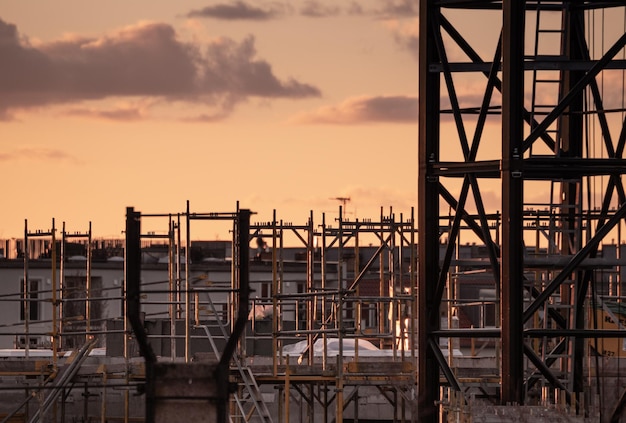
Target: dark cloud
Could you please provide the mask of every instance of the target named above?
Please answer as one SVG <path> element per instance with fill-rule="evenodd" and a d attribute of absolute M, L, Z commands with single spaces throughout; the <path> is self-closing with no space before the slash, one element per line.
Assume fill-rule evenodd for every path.
<path fill-rule="evenodd" d="M 205 18 L 225 20 L 244 20 L 267 21 L 297 14 L 301 16 L 312 18 L 320 18 L 340 15 L 344 13 L 351 15 L 365 15 L 372 12 L 367 12 L 358 2 L 352 1 L 344 8 L 338 6 L 333 2 L 324 2 L 317 0 L 306 0 L 297 11 L 288 3 L 273 2 L 265 4 L 261 6 L 256 6 L 244 1 L 238 1 L 208 6 L 201 9 L 193 10 L 187 13 L 185 17 L 192 18 Z"/>
<path fill-rule="evenodd" d="M 313 124 L 335 124 L 346 125 L 368 123 L 378 123 L 383 122 L 415 124 L 418 120 L 418 104 L 417 97 L 399 96 L 387 96 L 365 97 L 361 97 L 351 98 L 338 105 L 324 107 L 312 112 L 303 114 L 294 118 L 294 123 Z"/>
<path fill-rule="evenodd" d="M 311 17 L 315 18 L 333 16 L 339 15 L 342 9 L 334 5 L 326 4 L 316 0 L 306 0 L 304 4 L 300 10 L 300 14 L 307 17 Z"/>
<path fill-rule="evenodd" d="M 289 8 L 287 5 L 274 2 L 260 7 L 254 6 L 242 1 L 237 1 L 226 4 L 219 4 L 205 7 L 198 10 L 193 10 L 188 13 L 186 17 L 193 18 L 210 18 L 228 20 L 267 20 L 274 19 L 283 15 L 288 12 Z"/>
<path fill-rule="evenodd" d="M 354 16 L 368 16 L 380 19 L 390 19 L 417 18 L 419 9 L 419 0 L 378 0 L 378 7 L 374 8 L 365 8 L 357 1 L 351 1 L 344 7 L 337 6 L 337 2 L 314 0 L 306 0 L 300 11 L 300 15 L 311 17 L 326 17 L 339 15 L 343 13 Z"/>
<path fill-rule="evenodd" d="M 22 45 L 16 26 L 0 21 L 0 57 L 3 63 L 0 67 L 0 116 L 5 115 L 6 111 L 2 104 L 12 97 L 21 96 L 21 102 L 26 104 L 38 102 L 32 98 L 36 96 L 35 92 L 43 93 L 49 89 L 49 80 L 59 78 L 56 74 L 52 73 L 53 65 L 48 57 L 43 53 L 26 45 Z"/>
<path fill-rule="evenodd" d="M 221 38 L 205 45 L 181 42 L 172 26 L 159 23 L 146 23 L 127 28 L 100 38 L 68 38 L 34 47 L 21 40 L 15 26 L 0 20 L 0 102 L 0 118 L 9 119 L 12 110 L 116 97 L 155 97 L 175 101 L 199 103 L 215 107 L 224 104 L 233 105 L 252 96 L 271 98 L 300 98 L 320 95 L 319 88 L 290 78 L 281 81 L 274 73 L 269 63 L 256 57 L 255 40 L 251 35 L 240 42 L 227 38 Z"/>
<path fill-rule="evenodd" d="M 253 37 L 249 36 L 241 42 L 225 38 L 208 46 L 206 53 L 210 61 L 203 69 L 203 74 L 201 91 L 215 92 L 221 89 L 237 96 L 255 96 L 271 98 L 276 97 L 285 97 L 298 98 L 320 96 L 319 90 L 311 85 L 301 83 L 291 77 L 284 82 L 277 79 L 273 73 L 271 65 L 265 61 L 253 60 L 256 53 Z"/>
<path fill-rule="evenodd" d="M 379 2 L 377 8 L 366 8 L 357 1 L 344 2 L 338 5 L 336 1 L 305 0 L 297 12 L 288 2 L 272 2 L 264 3 L 258 6 L 246 1 L 240 0 L 216 4 L 193 10 L 184 15 L 189 18 L 205 18 L 225 20 L 247 20 L 266 21 L 292 15 L 296 13 L 304 17 L 317 18 L 335 16 L 343 14 L 354 16 L 367 16 L 383 19 L 414 18 L 418 16 L 419 0 L 384 0 Z"/>

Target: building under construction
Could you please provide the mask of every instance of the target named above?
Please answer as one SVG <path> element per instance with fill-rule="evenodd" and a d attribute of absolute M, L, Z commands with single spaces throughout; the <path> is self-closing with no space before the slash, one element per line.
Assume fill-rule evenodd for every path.
<path fill-rule="evenodd" d="M 225 213 L 196 213 L 188 206 L 183 212 L 159 214 L 127 210 L 126 240 L 104 240 L 93 237 L 90 230 L 74 234 L 62 229 L 26 230 L 24 239 L 5 241 L 5 259 L 0 262 L 3 329 L 0 333 L 0 375 L 5 396 L 0 409 L 5 421 L 154 421 L 159 422 L 192 421 L 247 421 L 419 421 L 418 322 L 423 318 L 418 308 L 417 232 L 412 210 L 406 215 L 382 211 L 378 219 L 346 220 L 340 208 L 337 219 L 314 221 L 312 213 L 302 225 L 278 220 L 250 223 L 249 209 Z M 590 341 L 586 347 L 600 353 L 584 363 L 588 382 L 595 378 L 578 412 L 558 385 L 537 379 L 527 394 L 527 404 L 500 408 L 502 344 L 493 335 L 498 332 L 499 304 L 486 249 L 481 243 L 457 243 L 452 261 L 451 288 L 438 312 L 439 330 L 458 337 L 439 337 L 437 348 L 447 369 L 439 374 L 441 400 L 437 404 L 437 419 L 463 421 L 502 421 L 504 415 L 555 418 L 583 421 L 585 412 L 592 421 L 618 407 L 623 339 L 618 336 L 625 314 L 616 295 L 622 275 L 621 260 L 626 244 L 603 244 L 595 257 L 585 260 L 598 282 L 593 309 L 584 309 L 589 323 L 610 331 L 612 338 Z M 225 220 L 232 224 L 232 241 L 193 241 L 193 230 Z M 525 247 L 528 265 L 558 269 L 565 263 L 531 247 Z M 528 211 L 525 218 L 541 222 L 533 228 L 539 237 L 551 224 L 544 212 Z M 534 348 L 556 347 L 555 340 L 546 337 L 529 345 Z M 147 221 L 159 221 L 164 231 L 141 231 Z M 461 390 L 457 392 L 446 378 L 453 377 Z M 442 240 L 437 247 L 442 256 L 448 248 Z M 490 225 L 501 226 L 501 216 L 495 215 Z M 604 404 L 593 392 L 604 391 Z M 441 225 L 442 234 L 451 229 L 449 223 Z"/>
<path fill-rule="evenodd" d="M 5 421 L 225 421 L 423 422 L 448 421 L 626 421 L 626 360 L 622 227 L 626 209 L 624 148 L 626 144 L 626 1 L 514 1 L 422 0 L 420 4 L 419 125 L 418 205 L 403 215 L 388 209 L 372 219 L 347 219 L 340 209 L 337 217 L 314 219 L 313 211 L 300 225 L 282 221 L 254 222 L 251 210 L 237 208 L 232 213 L 185 211 L 154 213 L 127 209 L 125 240 L 105 241 L 63 229 L 25 230 L 24 240 L 6 241 L 0 268 L 2 312 L 0 389 L 6 392 L 0 409 Z M 220 244 L 192 242 L 194 229 L 219 221 L 232 223 L 232 240 Z M 148 221 L 158 221 L 163 230 L 145 232 L 140 229 Z M 467 95 L 467 87 L 483 90 Z"/>
<path fill-rule="evenodd" d="M 381 212 L 377 219 L 345 221 L 340 208 L 337 220 L 314 222 L 313 212 L 301 226 L 275 219 L 269 222 L 250 222 L 251 211 L 243 209 L 228 213 L 196 213 L 187 206 L 186 211 L 161 214 L 127 210 L 125 240 L 95 240 L 90 231 L 70 234 L 64 227 L 33 231 L 26 226 L 24 239 L 5 241 L 5 260 L 0 261 L 5 325 L 0 337 L 2 375 L 7 397 L 14 399 L 0 405 L 6 421 L 192 421 L 232 421 L 312 421 L 323 416 L 324 421 L 416 420 L 416 282 L 417 260 L 415 220 L 411 210 L 408 215 Z M 233 239 L 229 241 L 193 241 L 193 230 L 219 221 L 231 222 Z M 157 220 L 164 230 L 144 232 L 141 226 Z"/>

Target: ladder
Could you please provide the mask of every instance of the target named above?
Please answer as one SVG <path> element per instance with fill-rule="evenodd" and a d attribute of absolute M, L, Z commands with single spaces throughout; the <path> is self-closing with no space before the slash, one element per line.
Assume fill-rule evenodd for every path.
<path fill-rule="evenodd" d="M 567 59 L 562 50 L 562 43 L 566 36 L 563 20 L 563 10 L 546 9 L 546 1 L 538 0 L 536 6 L 534 49 L 532 58 L 538 62 L 563 61 Z M 531 132 L 535 129 L 547 114 L 555 108 L 561 96 L 561 72 L 557 69 L 550 70 L 534 69 L 533 76 L 530 111 L 531 119 Z M 555 150 L 560 151 L 560 130 L 557 120 L 544 131 L 555 143 Z M 532 146 L 529 155 L 533 155 Z"/>
<path fill-rule="evenodd" d="M 569 60 L 565 51 L 565 42 L 569 36 L 565 21 L 568 6 L 564 2 L 557 8 L 556 2 L 537 0 L 536 5 L 534 51 L 533 59 L 542 64 L 533 70 L 533 74 L 530 111 L 531 117 L 531 132 L 535 130 L 545 117 L 555 109 L 564 94 L 564 81 L 562 72 L 558 66 L 549 66 L 550 62 L 555 63 Z M 549 218 L 546 236 L 548 240 L 547 257 L 567 255 L 576 248 L 575 244 L 580 232 L 580 221 L 581 205 L 579 201 L 570 199 L 566 202 L 563 193 L 572 184 L 577 184 L 577 193 L 582 189 L 580 180 L 555 179 L 550 182 L 549 200 L 545 205 L 549 212 Z M 542 357 L 544 361 L 551 363 L 556 376 L 567 386 L 571 386 L 572 382 L 566 369 L 567 363 L 573 358 L 570 351 L 555 352 L 544 337 L 542 344 Z M 569 319 L 574 307 L 570 301 L 565 302 L 557 290 L 545 305 L 543 326 L 546 327 L 549 308 Z M 545 129 L 545 133 L 554 143 L 553 151 L 548 154 L 557 157 L 561 156 L 563 149 L 562 129 L 560 125 L 560 120 L 556 119 L 550 126 Z M 531 147 L 529 153 L 531 157 L 542 155 Z M 560 371 L 555 368 L 560 366 Z"/>
<path fill-rule="evenodd" d="M 239 388 L 232 397 L 238 414 L 229 416 L 231 423 L 242 421 L 247 422 L 259 421 L 265 423 L 273 423 L 270 413 L 264 401 L 262 393 L 250 368 L 244 364 L 242 359 L 236 349 L 232 357 L 240 378 Z M 210 310 L 213 314 L 224 339 L 228 339 L 228 332 L 218 313 L 209 293 L 207 294 Z M 218 350 L 209 325 L 199 325 L 198 327 L 204 330 L 213 351 L 217 359 L 220 360 L 220 353 Z"/>

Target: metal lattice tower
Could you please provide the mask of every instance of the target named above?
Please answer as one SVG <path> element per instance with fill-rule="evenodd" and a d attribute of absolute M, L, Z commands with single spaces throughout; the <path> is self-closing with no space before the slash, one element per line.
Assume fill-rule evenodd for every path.
<path fill-rule="evenodd" d="M 603 353 L 591 339 L 617 338 L 619 330 L 597 330 L 588 310 L 595 309 L 597 296 L 606 288 L 596 265 L 603 244 L 618 236 L 626 211 L 626 195 L 624 189 L 626 129 L 624 122 L 624 47 L 626 43 L 624 16 L 625 1 L 485 1 L 421 0 L 420 16 L 418 229 L 419 233 L 419 373 L 420 421 L 437 421 L 444 386 L 462 395 L 468 388 L 442 354 L 439 338 L 494 338 L 501 360 L 497 360 L 499 382 L 498 401 L 502 404 L 525 404 L 534 386 L 545 386 L 560 393 L 581 414 L 588 412 L 581 405 L 583 393 L 589 392 L 590 382 L 584 366 Z M 496 327 L 472 329 L 441 329 L 441 319 L 459 310 L 454 300 L 457 278 L 461 271 L 482 271 L 496 294 Z M 456 253 L 461 233 L 466 233 L 480 245 L 489 259 L 460 266 Z M 621 282 L 617 285 L 616 300 L 621 301 Z M 501 201 L 486 201 L 493 191 Z"/>

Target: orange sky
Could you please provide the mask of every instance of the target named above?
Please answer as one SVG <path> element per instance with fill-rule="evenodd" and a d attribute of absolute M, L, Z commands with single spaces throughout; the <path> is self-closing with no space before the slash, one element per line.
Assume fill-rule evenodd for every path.
<path fill-rule="evenodd" d="M 278 219 L 303 225 L 313 210 L 316 223 L 324 212 L 332 222 L 341 203 L 333 198 L 348 196 L 347 217 L 378 219 L 381 208 L 408 216 L 417 202 L 417 46 L 418 0 L 382 0 L 338 1 L 320 0 L 266 1 L 252 0 L 109 1 L 101 4 L 79 0 L 0 1 L 0 160 L 5 198 L 0 221 L 0 238 L 22 237 L 26 218 L 30 229 L 49 229 L 52 218 L 72 231 L 85 231 L 91 221 L 94 237 L 120 237 L 126 207 L 131 206 L 144 213 L 184 213 L 187 199 L 195 212 L 234 211 L 237 203 L 257 213 L 252 220 L 269 221 L 275 208 Z M 491 60 L 497 41 L 499 12 L 446 12 L 447 16 L 486 61 Z M 595 17 L 592 56 L 599 57 L 624 30 L 623 8 Z M 461 106 L 479 106 L 487 82 L 481 74 L 475 80 L 460 74 L 455 85 Z M 478 159 L 499 159 L 500 116 L 489 117 Z M 458 133 L 449 115 L 442 116 L 442 160 L 460 160 Z M 623 71 L 601 76 L 607 87 L 606 106 L 619 105 L 624 84 Z M 500 209 L 498 180 L 480 193 L 492 212 Z M 549 188 L 535 188 L 529 183 L 527 203 L 549 192 Z M 195 235 L 203 238 L 228 237 L 224 231 L 211 228 Z M 454 45 L 446 52 L 451 61 L 468 61 Z M 452 193 L 460 188 L 460 180 L 444 181 Z M 472 135 L 472 122 L 467 120 L 468 135 Z M 501 103 L 496 93 L 491 105 Z M 167 231 L 167 224 L 153 229 Z"/>
<path fill-rule="evenodd" d="M 353 2 L 305 1 L 274 2 L 244 1 L 111 1 L 99 3 L 70 0 L 17 2 L 0 0 L 0 53 L 3 65 L 0 74 L 0 162 L 5 176 L 0 238 L 22 237 L 25 218 L 32 229 L 49 229 L 52 218 L 65 223 L 69 231 L 84 231 L 92 221 L 94 236 L 119 236 L 124 226 L 125 207 L 132 206 L 145 213 L 175 213 L 184 211 L 187 199 L 195 212 L 233 211 L 237 203 L 258 213 L 255 219 L 269 220 L 275 208 L 280 219 L 304 224 L 312 209 L 317 219 L 323 211 L 335 215 L 340 203 L 332 198 L 349 196 L 348 212 L 353 216 L 377 218 L 381 207 L 407 213 L 416 205 L 417 175 L 417 0 Z"/>

